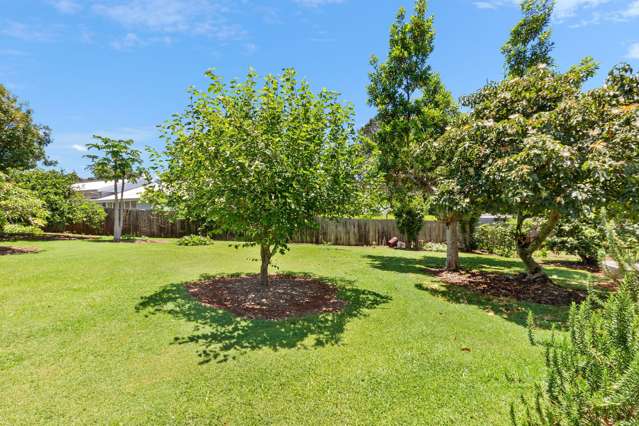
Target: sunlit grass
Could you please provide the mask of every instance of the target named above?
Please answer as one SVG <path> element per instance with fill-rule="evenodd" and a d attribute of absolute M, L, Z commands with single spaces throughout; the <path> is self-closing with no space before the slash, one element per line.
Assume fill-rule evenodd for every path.
<path fill-rule="evenodd" d="M 257 250 L 230 248 L 225 242 L 206 247 L 178 247 L 174 241 L 164 244 L 117 244 L 76 241 L 43 242 L 28 241 L 11 244 L 42 248 L 41 254 L 0 257 L 0 395 L 0 423 L 15 424 L 58 423 L 157 424 L 209 423 L 216 424 L 508 424 L 508 404 L 542 377 L 542 350 L 528 345 L 524 323 L 529 308 L 551 324 L 561 319 L 565 309 L 487 299 L 441 286 L 439 293 L 423 289 L 441 285 L 423 269 L 444 264 L 444 253 L 396 251 L 390 249 L 295 245 L 287 256 L 275 258 L 279 270 L 317 275 L 338 283 L 350 305 L 344 313 L 281 322 L 248 321 L 198 305 L 183 292 L 182 283 L 198 279 L 203 274 L 257 272 Z M 518 260 L 470 254 L 461 258 L 467 267 L 506 272 L 521 271 Z M 586 285 L 589 273 L 553 267 L 548 269 L 567 285 Z"/>

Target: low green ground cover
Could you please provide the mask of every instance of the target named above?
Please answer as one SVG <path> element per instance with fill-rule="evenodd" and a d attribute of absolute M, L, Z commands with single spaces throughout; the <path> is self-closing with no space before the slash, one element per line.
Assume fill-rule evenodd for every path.
<path fill-rule="evenodd" d="M 281 271 L 313 274 L 338 283 L 349 305 L 345 312 L 287 321 L 248 321 L 200 305 L 188 297 L 181 284 L 211 274 L 257 271 L 257 249 L 235 249 L 221 242 L 205 247 L 178 247 L 174 240 L 159 244 L 115 244 L 102 241 L 22 241 L 10 245 L 41 248 L 40 254 L 0 256 L 0 395 L 0 424 L 60 423 L 205 424 L 508 424 L 509 404 L 543 376 L 543 350 L 529 345 L 525 323 L 528 309 L 534 310 L 544 329 L 560 322 L 567 309 L 484 298 L 444 285 L 425 273 L 425 268 L 442 266 L 444 253 L 396 251 L 390 249 L 295 245 L 287 256 L 275 259 Z M 513 273 L 522 269 L 519 260 L 471 254 L 461 257 L 472 268 Z M 550 272 L 561 285 L 586 286 L 592 277 L 589 273 L 551 266 Z"/>

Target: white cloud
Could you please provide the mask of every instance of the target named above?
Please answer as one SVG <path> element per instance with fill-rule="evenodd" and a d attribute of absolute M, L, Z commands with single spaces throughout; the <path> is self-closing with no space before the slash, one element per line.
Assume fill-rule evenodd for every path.
<path fill-rule="evenodd" d="M 85 144 L 94 142 L 93 135 L 98 135 L 118 139 L 131 139 L 138 143 L 144 143 L 149 142 L 155 139 L 157 135 L 157 130 L 153 127 L 145 127 L 133 128 L 126 127 L 122 128 L 109 130 L 97 130 L 90 132 L 73 132 L 54 134 L 54 138 L 55 144 L 61 147 L 66 146 L 76 150 L 81 151 L 78 147 L 82 147 L 86 149 Z"/>
<path fill-rule="evenodd" d="M 574 16 L 581 8 L 595 8 L 610 1 L 611 0 L 557 0 L 555 8 L 555 16 L 558 18 L 564 18 Z M 521 2 L 521 0 L 487 0 L 483 1 L 477 1 L 473 3 L 476 7 L 483 9 L 496 9 L 505 6 L 518 6 Z"/>
<path fill-rule="evenodd" d="M 560 18 L 573 16 L 577 13 L 579 9 L 584 8 L 594 8 L 610 1 L 608 0 L 558 0 L 556 5 L 555 12 L 556 16 Z"/>
<path fill-rule="evenodd" d="M 71 144 L 71 148 L 79 152 L 87 152 L 87 147 L 84 145 L 77 144 L 73 144 L 72 146 Z"/>
<path fill-rule="evenodd" d="M 70 14 L 75 13 L 81 10 L 82 6 L 75 0 L 48 0 L 46 1 L 60 12 Z"/>
<path fill-rule="evenodd" d="M 20 57 L 29 56 L 29 53 L 20 50 L 12 49 L 1 49 L 0 52 L 0 56 L 9 56 Z"/>
<path fill-rule="evenodd" d="M 313 7 L 313 8 L 334 4 L 341 4 L 345 2 L 345 0 L 294 0 L 294 2 L 303 6 L 308 7 Z"/>
<path fill-rule="evenodd" d="M 236 39 L 243 37 L 244 31 L 237 25 L 228 23 L 227 16 L 229 9 L 226 5 L 226 0 L 121 0 L 117 3 L 101 1 L 94 3 L 92 10 L 97 14 L 112 20 L 128 28 L 164 33 L 202 34 L 211 36 L 221 40 Z"/>
<path fill-rule="evenodd" d="M 484 9 L 495 9 L 499 7 L 501 5 L 496 2 L 484 1 L 478 1 L 473 3 L 477 8 Z"/>
<path fill-rule="evenodd" d="M 623 11 L 623 16 L 628 17 L 639 17 L 639 0 L 636 0 L 629 4 L 627 9 Z"/>
<path fill-rule="evenodd" d="M 54 38 L 54 34 L 51 32 L 41 27 L 37 27 L 34 25 L 29 25 L 15 21 L 9 21 L 1 25 L 0 34 L 1 35 L 26 41 L 49 41 Z"/>
<path fill-rule="evenodd" d="M 133 33 L 128 33 L 120 39 L 112 41 L 110 46 L 117 50 L 127 50 L 136 47 L 142 46 L 144 43 L 138 36 L 137 34 Z"/>
<path fill-rule="evenodd" d="M 626 58 L 631 59 L 639 60 L 639 42 L 632 44 L 629 48 Z"/>

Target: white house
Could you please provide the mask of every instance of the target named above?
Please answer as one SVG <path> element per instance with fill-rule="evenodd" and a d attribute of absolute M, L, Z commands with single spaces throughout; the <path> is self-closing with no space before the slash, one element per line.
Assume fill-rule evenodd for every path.
<path fill-rule="evenodd" d="M 114 181 L 87 181 L 77 183 L 72 186 L 75 191 L 79 192 L 86 198 L 101 205 L 106 208 L 113 208 L 115 199 L 114 190 Z M 126 182 L 124 186 L 124 192 L 122 196 L 125 209 L 133 209 L 148 210 L 152 207 L 139 201 L 149 183 L 145 180 L 140 180 L 134 183 L 132 182 Z M 117 189 L 120 190 L 120 185 Z"/>

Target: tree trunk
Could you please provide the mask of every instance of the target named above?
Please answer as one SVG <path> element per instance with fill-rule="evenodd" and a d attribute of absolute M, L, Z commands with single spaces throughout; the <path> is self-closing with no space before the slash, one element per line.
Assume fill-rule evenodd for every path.
<path fill-rule="evenodd" d="M 524 234 L 522 228 L 526 218 L 522 215 L 518 215 L 517 220 L 516 235 L 517 251 L 520 258 L 524 264 L 527 270 L 527 280 L 535 280 L 539 279 L 550 280 L 540 264 L 535 261 L 533 256 L 536 251 L 541 248 L 544 242 L 552 232 L 559 221 L 561 216 L 558 211 L 552 210 L 546 221 L 534 235 L 530 233 Z"/>
<path fill-rule="evenodd" d="M 271 259 L 272 254 L 269 246 L 267 245 L 261 245 L 261 261 L 260 280 L 261 284 L 265 286 L 269 286 L 269 267 Z"/>
<path fill-rule="evenodd" d="M 446 234 L 447 246 L 447 250 L 446 271 L 456 271 L 460 269 L 459 252 L 459 241 L 458 226 L 459 224 L 457 220 L 452 220 L 447 223 Z"/>
<path fill-rule="evenodd" d="M 118 181 L 117 178 L 114 182 L 114 242 L 121 242 L 121 235 L 122 231 L 120 215 L 121 214 L 120 207 L 120 201 L 118 193 Z"/>
<path fill-rule="evenodd" d="M 583 254 L 578 254 L 581 259 L 582 264 L 593 267 L 598 265 L 598 258 L 593 256 L 589 254 L 585 254 L 581 253 Z"/>

